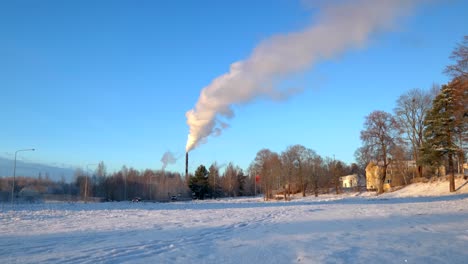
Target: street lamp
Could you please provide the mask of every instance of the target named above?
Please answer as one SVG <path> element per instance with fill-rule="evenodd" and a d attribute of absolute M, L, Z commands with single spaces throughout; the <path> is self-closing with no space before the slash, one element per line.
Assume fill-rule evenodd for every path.
<path fill-rule="evenodd" d="M 16 167 L 17 153 L 23 151 L 35 151 L 35 149 L 33 148 L 31 149 L 22 149 L 15 151 L 14 166 L 13 176 L 13 180 L 11 196 L 11 204 L 13 204 L 14 196 L 15 179 L 16 171 Z"/>
<path fill-rule="evenodd" d="M 85 186 L 85 203 L 87 202 L 88 188 L 88 183 L 89 171 L 88 166 L 95 166 L 99 164 L 87 164 L 86 167 L 86 171 Z"/>

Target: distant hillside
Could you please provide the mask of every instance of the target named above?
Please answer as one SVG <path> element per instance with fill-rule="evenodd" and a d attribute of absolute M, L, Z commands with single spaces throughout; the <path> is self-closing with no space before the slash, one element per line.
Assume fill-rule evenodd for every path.
<path fill-rule="evenodd" d="M 47 174 L 49 178 L 54 181 L 58 181 L 62 179 L 62 175 L 67 183 L 73 180 L 75 169 L 73 168 L 65 168 L 48 165 L 44 164 L 36 163 L 30 163 L 17 160 L 16 167 L 16 176 L 35 177 L 39 177 L 39 173 L 44 179 Z M 13 174 L 14 161 L 6 158 L 0 157 L 0 177 L 11 177 Z"/>

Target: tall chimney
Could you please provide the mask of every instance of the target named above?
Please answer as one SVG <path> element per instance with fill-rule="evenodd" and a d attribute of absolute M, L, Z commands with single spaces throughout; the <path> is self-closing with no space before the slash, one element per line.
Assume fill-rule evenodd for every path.
<path fill-rule="evenodd" d="M 188 152 L 186 152 L 185 167 L 185 176 L 188 177 Z"/>

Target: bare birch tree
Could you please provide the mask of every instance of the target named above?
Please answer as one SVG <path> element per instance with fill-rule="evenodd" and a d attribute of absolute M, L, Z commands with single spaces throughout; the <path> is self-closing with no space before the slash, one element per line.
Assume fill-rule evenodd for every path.
<path fill-rule="evenodd" d="M 281 172 L 281 163 L 280 158 L 278 154 L 268 149 L 261 149 L 257 154 L 252 166 L 255 170 L 256 174 L 260 176 L 260 182 L 262 190 L 264 194 L 264 199 L 267 200 L 271 199 L 273 196 L 274 180 Z"/>
<path fill-rule="evenodd" d="M 444 72 L 451 76 L 455 79 L 464 79 L 464 80 L 468 79 L 468 36 L 464 36 L 462 42 L 457 44 L 457 46 L 452 53 L 450 57 L 450 59 L 454 60 L 455 62 L 454 64 L 447 66 Z"/>
<path fill-rule="evenodd" d="M 383 193 L 383 188 L 386 178 L 387 168 L 391 161 L 391 151 L 399 142 L 401 133 L 397 122 L 391 114 L 383 111 L 375 111 L 365 117 L 364 129 L 361 133 L 361 139 L 364 145 L 369 149 L 373 156 L 373 157 L 379 164 L 382 167 L 383 175 L 379 175 L 378 194 Z"/>
<path fill-rule="evenodd" d="M 420 150 L 423 146 L 424 140 L 423 134 L 424 130 L 424 121 L 426 114 L 431 108 L 432 102 L 435 96 L 435 92 L 427 91 L 420 89 L 412 89 L 398 98 L 396 107 L 394 110 L 396 118 L 405 135 L 405 140 L 411 145 L 411 149 L 413 156 L 413 158 L 417 164 L 417 169 L 418 177 L 423 177 L 423 169 L 420 157 Z"/>

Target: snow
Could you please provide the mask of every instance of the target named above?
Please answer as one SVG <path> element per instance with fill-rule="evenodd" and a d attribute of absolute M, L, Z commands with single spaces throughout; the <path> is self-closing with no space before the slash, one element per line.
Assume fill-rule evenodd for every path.
<path fill-rule="evenodd" d="M 456 187 L 463 186 L 454 194 L 448 195 L 448 182 L 435 182 L 423 184 L 414 184 L 395 192 L 377 196 L 372 193 L 351 193 L 300 198 L 287 202 L 265 202 L 260 198 L 247 198 L 169 203 L 52 203 L 16 205 L 12 208 L 9 204 L 3 204 L 0 213 L 0 263 L 226 263 L 437 263 L 465 263 L 468 258 L 468 183 L 462 179 L 457 179 Z"/>

